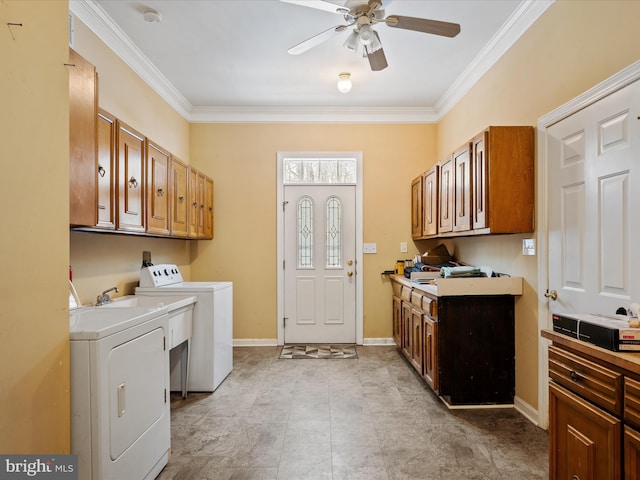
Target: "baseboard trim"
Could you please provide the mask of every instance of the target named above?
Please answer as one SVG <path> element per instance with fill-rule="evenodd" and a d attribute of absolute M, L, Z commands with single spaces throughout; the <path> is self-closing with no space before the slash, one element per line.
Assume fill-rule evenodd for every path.
<path fill-rule="evenodd" d="M 539 426 L 538 417 L 538 413 L 537 409 L 536 409 L 520 398 L 516 396 L 514 399 L 514 408 L 532 423 L 537 426 Z"/>
<path fill-rule="evenodd" d="M 233 339 L 233 347 L 246 347 L 267 346 L 271 347 L 274 346 L 278 346 L 277 339 Z"/>
<path fill-rule="evenodd" d="M 365 338 L 363 342 L 363 346 L 386 346 L 395 345 L 393 338 Z"/>

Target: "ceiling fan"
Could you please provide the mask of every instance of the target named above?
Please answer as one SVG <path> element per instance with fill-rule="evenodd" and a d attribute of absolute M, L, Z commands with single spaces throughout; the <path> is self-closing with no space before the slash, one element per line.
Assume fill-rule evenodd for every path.
<path fill-rule="evenodd" d="M 294 55 L 300 54 L 318 45 L 353 26 L 352 32 L 344 43 L 344 47 L 349 50 L 355 52 L 359 44 L 363 45 L 364 53 L 368 58 L 372 71 L 384 70 L 388 65 L 378 33 L 372 29 L 375 24 L 383 23 L 390 27 L 403 29 L 449 37 L 455 37 L 460 31 L 460 24 L 420 18 L 396 15 L 385 16 L 385 12 L 382 6 L 382 0 L 347 0 L 344 6 L 339 5 L 323 0 L 281 0 L 282 2 L 304 6 L 343 15 L 346 24 L 333 27 L 310 38 L 290 48 L 287 53 Z"/>

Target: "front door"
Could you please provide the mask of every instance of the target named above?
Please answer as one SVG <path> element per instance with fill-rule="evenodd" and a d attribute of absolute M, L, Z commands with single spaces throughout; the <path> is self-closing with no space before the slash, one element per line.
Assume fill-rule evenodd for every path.
<path fill-rule="evenodd" d="M 548 280 L 550 300 L 549 309 L 551 313 L 595 313 L 613 315 L 618 307 L 628 307 L 631 301 L 638 301 L 640 290 L 640 275 L 636 266 L 640 257 L 636 247 L 640 234 L 637 210 L 640 200 L 637 177 L 640 173 L 640 82 L 636 82 L 549 127 L 547 131 L 547 155 L 549 164 L 548 239 Z"/>
<path fill-rule="evenodd" d="M 285 185 L 284 190 L 284 343 L 356 343 L 356 187 L 352 185 Z"/>

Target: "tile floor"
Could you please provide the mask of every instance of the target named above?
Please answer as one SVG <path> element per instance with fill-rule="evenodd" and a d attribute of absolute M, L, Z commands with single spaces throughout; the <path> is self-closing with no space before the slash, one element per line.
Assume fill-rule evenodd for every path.
<path fill-rule="evenodd" d="M 357 347 L 358 359 L 279 359 L 280 347 L 251 347 L 234 349 L 234 370 L 214 394 L 190 394 L 186 400 L 172 395 L 172 458 L 157 480 L 313 480 L 317 479 L 400 480 L 548 479 L 548 435 L 512 409 L 470 410 L 449 411 L 413 371 L 395 347 Z"/>

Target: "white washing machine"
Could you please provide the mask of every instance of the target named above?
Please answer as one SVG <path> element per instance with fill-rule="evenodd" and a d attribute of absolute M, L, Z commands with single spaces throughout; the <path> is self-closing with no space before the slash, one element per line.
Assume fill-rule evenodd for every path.
<path fill-rule="evenodd" d="M 168 462 L 170 447 L 170 403 L 168 397 L 169 379 L 168 308 L 96 308 L 84 307 L 70 312 L 71 414 L 71 452 L 78 455 L 78 478 L 85 480 L 145 480 L 155 478 Z"/>
<path fill-rule="evenodd" d="M 232 282 L 184 282 L 177 265 L 163 264 L 143 267 L 141 271 L 140 286 L 136 288 L 136 295 L 155 296 L 194 295 L 197 299 L 193 309 L 188 386 L 188 392 L 213 392 L 231 372 L 233 367 L 233 289 Z"/>

